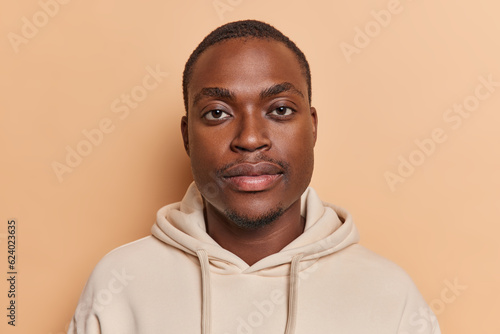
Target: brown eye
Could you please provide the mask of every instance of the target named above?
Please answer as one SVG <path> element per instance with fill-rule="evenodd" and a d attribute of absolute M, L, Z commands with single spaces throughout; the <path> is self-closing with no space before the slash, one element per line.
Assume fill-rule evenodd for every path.
<path fill-rule="evenodd" d="M 282 106 L 273 110 L 271 113 L 272 114 L 279 116 L 287 116 L 291 115 L 294 111 L 294 110 L 288 107 Z"/>
<path fill-rule="evenodd" d="M 210 112 L 212 116 L 212 117 L 216 118 L 220 118 L 223 114 L 224 113 L 220 110 L 215 110 Z"/>
<path fill-rule="evenodd" d="M 221 110 L 217 109 L 213 110 L 212 110 L 206 113 L 204 116 L 207 120 L 219 120 L 224 119 L 229 117 L 231 116 L 227 113 Z"/>

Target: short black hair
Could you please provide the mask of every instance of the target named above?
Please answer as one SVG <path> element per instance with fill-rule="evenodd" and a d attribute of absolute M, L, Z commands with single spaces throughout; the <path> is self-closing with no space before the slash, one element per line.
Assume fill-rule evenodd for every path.
<path fill-rule="evenodd" d="M 311 79 L 310 68 L 305 56 L 301 50 L 296 45 L 296 44 L 274 27 L 266 23 L 255 20 L 242 20 L 240 21 L 231 22 L 219 27 L 206 36 L 191 54 L 185 65 L 182 82 L 184 103 L 187 116 L 188 108 L 188 87 L 192 74 L 193 67 L 197 60 L 204 51 L 211 46 L 225 40 L 241 38 L 271 39 L 282 43 L 292 51 L 296 55 L 300 65 L 303 69 L 304 76 L 305 76 L 308 88 L 308 95 L 309 103 L 311 103 Z"/>

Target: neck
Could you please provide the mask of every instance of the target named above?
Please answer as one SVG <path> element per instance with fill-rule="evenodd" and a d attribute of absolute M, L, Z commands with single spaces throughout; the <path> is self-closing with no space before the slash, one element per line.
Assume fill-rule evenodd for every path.
<path fill-rule="evenodd" d="M 278 252 L 303 233 L 305 224 L 305 219 L 300 216 L 300 199 L 286 210 L 281 216 L 271 223 L 265 226 L 254 229 L 249 229 L 241 228 L 231 221 L 223 214 L 215 209 L 211 204 L 205 201 L 205 217 L 207 232 L 220 246 L 238 256 L 249 265 L 251 265 L 268 256 Z"/>

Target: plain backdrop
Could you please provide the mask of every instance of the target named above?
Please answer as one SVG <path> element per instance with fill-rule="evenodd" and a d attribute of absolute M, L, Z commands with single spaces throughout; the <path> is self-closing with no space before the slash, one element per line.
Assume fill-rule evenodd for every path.
<path fill-rule="evenodd" d="M 312 105 L 318 109 L 319 125 L 313 186 L 324 200 L 349 209 L 361 233 L 361 244 L 401 265 L 410 275 L 439 318 L 443 333 L 499 333 L 500 267 L 500 209 L 499 109 L 500 105 L 500 4 L 490 0 L 460 0 L 280 1 L 246 0 L 130 1 L 107 0 L 67 1 L 43 0 L 1 1 L 0 17 L 0 244 L 1 278 L 7 271 L 6 222 L 13 217 L 17 222 L 17 327 L 7 326 L 7 279 L 0 280 L 0 332 L 5 333 L 65 333 L 87 278 L 100 258 L 117 246 L 148 235 L 159 207 L 181 199 L 191 180 L 189 161 L 183 150 L 180 133 L 180 117 L 184 114 L 180 76 L 188 56 L 205 35 L 223 23 L 252 17 L 272 24 L 296 42 L 310 61 L 313 83 Z"/>

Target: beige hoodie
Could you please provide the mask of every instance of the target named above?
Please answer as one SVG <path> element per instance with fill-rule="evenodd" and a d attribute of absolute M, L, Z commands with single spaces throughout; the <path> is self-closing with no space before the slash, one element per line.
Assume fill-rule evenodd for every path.
<path fill-rule="evenodd" d="M 118 248 L 106 255 L 95 268 L 83 292 L 68 333 L 143 334 L 252 334 L 263 333 L 308 334 L 315 333 L 368 334 L 439 334 L 440 330 L 436 319 L 411 280 L 400 267 L 357 244 L 359 236 L 350 216 L 345 210 L 321 201 L 313 189 L 309 187 L 301 197 L 302 215 L 306 217 L 306 225 L 304 233 L 279 252 L 265 258 L 250 266 L 234 254 L 222 248 L 205 232 L 202 198 L 193 183 L 181 202 L 166 206 L 159 210 L 156 224 L 152 227 L 152 235 Z"/>

